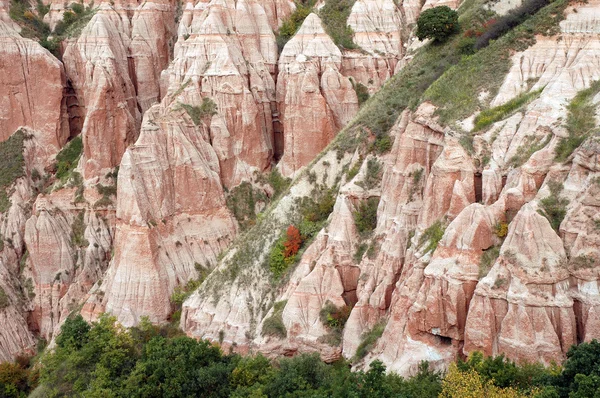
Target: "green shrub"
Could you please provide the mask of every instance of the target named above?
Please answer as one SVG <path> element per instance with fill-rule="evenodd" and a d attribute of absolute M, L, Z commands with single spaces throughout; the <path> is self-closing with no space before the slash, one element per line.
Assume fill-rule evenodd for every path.
<path fill-rule="evenodd" d="M 445 231 L 445 227 L 439 219 L 438 221 L 434 222 L 431 226 L 424 231 L 419 240 L 419 247 L 421 247 L 424 243 L 429 242 L 425 249 L 424 253 L 433 252 L 437 247 L 443 236 Z"/>
<path fill-rule="evenodd" d="M 82 153 L 83 147 L 81 135 L 73 139 L 68 143 L 61 150 L 56 156 L 57 167 L 56 176 L 59 180 L 65 181 L 69 177 L 76 166 Z"/>
<path fill-rule="evenodd" d="M 513 113 L 539 96 L 543 89 L 540 89 L 535 91 L 521 94 L 502 105 L 482 111 L 475 119 L 473 131 L 478 131 L 498 121 L 506 118 Z"/>
<path fill-rule="evenodd" d="M 561 197 L 560 195 L 563 189 L 563 184 L 556 181 L 548 181 L 548 187 L 550 191 L 550 195 L 543 199 L 539 203 L 540 208 L 538 211 L 540 214 L 547 218 L 554 230 L 558 232 L 561 224 L 566 214 L 567 209 L 566 208 L 569 203 L 567 199 Z"/>
<path fill-rule="evenodd" d="M 268 202 L 267 198 L 264 192 L 254 188 L 252 184 L 246 181 L 244 181 L 229 192 L 226 199 L 227 206 L 238 222 L 242 231 L 243 231 L 255 224 L 256 216 L 256 208 L 257 204 L 262 203 L 266 205 Z"/>
<path fill-rule="evenodd" d="M 369 247 L 367 243 L 362 242 L 357 246 L 353 259 L 356 264 L 359 264 L 362 260 L 363 257 L 365 253 Z"/>
<path fill-rule="evenodd" d="M 25 134 L 22 130 L 18 130 L 5 141 L 0 143 L 0 191 L 4 191 L 17 179 L 24 175 L 24 159 L 23 154 Z"/>
<path fill-rule="evenodd" d="M 355 225 L 359 234 L 363 237 L 365 237 L 369 235 L 373 232 L 377 225 L 377 210 L 379 202 L 379 197 L 372 197 L 364 201 L 360 202 L 357 207 L 357 210 L 353 214 Z"/>
<path fill-rule="evenodd" d="M 80 248 L 84 248 L 89 246 L 89 242 L 85 238 L 84 233 L 85 235 L 86 226 L 84 222 L 84 218 L 85 212 L 81 210 L 73 220 L 71 227 L 71 241 L 74 246 Z"/>
<path fill-rule="evenodd" d="M 459 30 L 458 13 L 447 6 L 441 6 L 428 9 L 421 13 L 417 21 L 417 28 L 416 35 L 419 40 L 423 40 L 427 38 L 433 39 L 434 41 L 443 42 Z"/>
<path fill-rule="evenodd" d="M 0 289 L 0 310 L 8 307 L 10 303 L 9 299 L 5 291 L 1 286 Z"/>
<path fill-rule="evenodd" d="M 391 150 L 393 142 L 390 136 L 387 134 L 377 138 L 376 139 L 373 143 L 373 149 L 375 153 L 379 154 L 383 154 Z"/>
<path fill-rule="evenodd" d="M 337 346 L 341 344 L 343 331 L 346 322 L 350 314 L 352 308 L 346 305 L 338 307 L 328 300 L 320 311 L 320 319 L 322 323 L 328 330 L 328 334 L 320 338 L 320 341 L 332 346 Z"/>
<path fill-rule="evenodd" d="M 186 111 L 192 120 L 195 125 L 200 125 L 205 118 L 210 117 L 218 113 L 218 108 L 215 102 L 211 98 L 205 97 L 202 100 L 202 104 L 198 106 L 194 106 L 187 104 L 180 104 L 182 108 Z"/>
<path fill-rule="evenodd" d="M 385 322 L 379 322 L 374 325 L 372 329 L 367 332 L 363 333 L 361 337 L 361 341 L 358 346 L 355 354 L 354 359 L 356 361 L 364 358 L 367 354 L 373 348 L 380 337 L 382 336 L 385 329 Z"/>
<path fill-rule="evenodd" d="M 574 150 L 578 148 L 584 140 L 597 130 L 595 120 L 591 115 L 595 114 L 596 105 L 592 103 L 593 97 L 600 92 L 600 81 L 596 81 L 591 84 L 589 88 L 581 91 L 573 98 L 567 109 L 568 113 L 566 124 L 565 126 L 568 132 L 568 137 L 561 139 L 555 149 L 555 160 L 559 162 L 563 162 L 567 160 Z"/>
<path fill-rule="evenodd" d="M 353 49 L 357 47 L 352 38 L 353 32 L 351 28 L 347 25 L 347 21 L 355 1 L 356 0 L 326 0 L 324 5 L 319 10 L 319 15 L 327 33 L 332 39 L 337 46 L 343 49 Z"/>
<path fill-rule="evenodd" d="M 176 286 L 170 298 L 171 303 L 178 309 L 180 309 L 183 303 L 202 283 L 208 274 L 207 270 L 200 267 L 195 268 L 199 270 L 199 274 L 198 278 L 189 280 L 185 286 Z"/>
<path fill-rule="evenodd" d="M 296 258 L 294 256 L 286 258 L 284 254 L 285 248 L 284 243 L 286 238 L 283 236 L 277 240 L 273 246 L 270 251 L 269 258 L 269 268 L 274 277 L 277 278 L 281 277 L 285 272 L 290 264 L 294 262 Z"/>
<path fill-rule="evenodd" d="M 287 300 L 283 300 L 275 303 L 273 307 L 273 311 L 272 315 L 268 318 L 264 320 L 261 332 L 262 336 L 269 336 L 281 338 L 285 338 L 287 335 L 287 331 L 283 322 L 282 318 L 282 314 L 286 304 L 287 304 Z"/>
<path fill-rule="evenodd" d="M 268 175 L 267 182 L 272 187 L 274 191 L 273 198 L 277 198 L 289 187 L 291 183 L 291 179 L 282 176 L 277 169 L 273 169 Z"/>
<path fill-rule="evenodd" d="M 311 12 L 316 0 L 305 0 L 301 1 L 296 1 L 296 10 L 286 19 L 282 23 L 276 34 L 276 41 L 280 52 L 288 41 L 294 36 L 306 18 Z"/>
<path fill-rule="evenodd" d="M 525 141 L 517 150 L 515 155 L 508 160 L 508 165 L 515 168 L 519 167 L 529 160 L 532 155 L 546 146 L 550 141 L 552 134 L 547 134 L 545 138 L 538 138 L 534 136 L 526 136 Z"/>
<path fill-rule="evenodd" d="M 383 171 L 383 167 L 381 163 L 375 158 L 370 158 L 367 163 L 366 173 L 362 181 L 355 183 L 367 190 L 375 188 L 380 182 L 382 177 Z"/>
<path fill-rule="evenodd" d="M 357 96 L 359 106 L 363 106 L 361 105 L 368 100 L 370 96 L 368 90 L 366 86 L 359 82 L 355 82 L 354 79 L 350 78 L 350 81 Z"/>
<path fill-rule="evenodd" d="M 484 251 L 481 257 L 480 262 L 479 270 L 478 279 L 481 279 L 487 275 L 491 269 L 494 264 L 500 253 L 500 249 L 498 246 L 494 246 Z"/>

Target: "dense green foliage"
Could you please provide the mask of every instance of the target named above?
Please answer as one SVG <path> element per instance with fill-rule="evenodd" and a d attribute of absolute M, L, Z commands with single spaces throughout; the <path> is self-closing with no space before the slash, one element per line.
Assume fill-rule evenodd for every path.
<path fill-rule="evenodd" d="M 1 286 L 0 288 L 0 309 L 3 309 L 9 306 L 10 302 L 7 295 L 5 291 Z"/>
<path fill-rule="evenodd" d="M 558 232 L 561 223 L 566 215 L 566 209 L 569 201 L 561 196 L 561 193 L 563 189 L 563 185 L 556 181 L 548 181 L 548 187 L 551 193 L 545 198 L 539 201 L 539 205 L 540 209 L 538 211 L 540 214 L 547 218 L 554 230 Z"/>
<path fill-rule="evenodd" d="M 275 303 L 273 307 L 273 311 L 270 317 L 266 318 L 263 323 L 261 334 L 264 336 L 270 336 L 284 338 L 287 336 L 287 331 L 283 323 L 282 316 L 283 311 L 288 300 L 284 300 Z"/>
<path fill-rule="evenodd" d="M 193 106 L 189 104 L 181 104 L 181 106 L 188 114 L 192 120 L 195 125 L 200 125 L 203 120 L 217 114 L 218 108 L 215 102 L 210 98 L 204 97 L 201 104 L 198 106 Z"/>
<path fill-rule="evenodd" d="M 38 0 L 35 9 L 31 7 L 27 0 L 11 0 L 10 5 L 9 15 L 21 28 L 21 35 L 38 41 L 42 46 L 46 48 L 56 56 L 60 56 L 59 52 L 60 42 L 66 38 L 71 37 L 76 37 L 90 20 L 95 13 L 92 1 L 87 7 L 80 3 L 71 3 L 63 14 L 63 19 L 57 23 L 53 31 L 52 31 L 47 23 L 43 22 L 44 15 L 50 11 L 50 5 L 44 5 L 42 1 Z"/>
<path fill-rule="evenodd" d="M 350 79 L 352 85 L 355 92 L 357 96 L 359 107 L 369 99 L 370 95 L 366 86 L 359 82 L 355 82 L 354 79 Z"/>
<path fill-rule="evenodd" d="M 569 136 L 561 139 L 555 149 L 555 160 L 561 162 L 566 161 L 575 149 L 579 147 L 583 141 L 597 130 L 595 120 L 591 115 L 595 114 L 596 105 L 592 103 L 593 97 L 600 92 L 600 81 L 596 81 L 587 89 L 583 90 L 576 95 L 568 106 L 568 114 L 566 125 Z"/>
<path fill-rule="evenodd" d="M 357 360 L 363 359 L 367 354 L 374 346 L 377 341 L 383 334 L 385 327 L 385 323 L 379 322 L 372 327 L 369 331 L 364 333 L 361 337 L 361 341 L 358 346 L 355 355 L 354 359 Z"/>
<path fill-rule="evenodd" d="M 353 214 L 355 225 L 360 236 L 365 237 L 371 234 L 377 226 L 377 210 L 379 203 L 379 197 L 372 197 L 359 203 L 356 210 Z"/>
<path fill-rule="evenodd" d="M 242 358 L 235 354 L 225 355 L 218 346 L 205 341 L 197 341 L 167 327 L 154 326 L 145 317 L 138 327 L 127 329 L 118 325 L 113 317 L 103 316 L 95 323 L 87 324 L 81 316 L 71 316 L 63 325 L 54 350 L 40 355 L 37 359 L 17 358 L 17 362 L 0 364 L 0 397 L 20 398 L 32 390 L 31 397 L 218 397 L 341 397 L 373 398 L 386 397 L 431 398 L 440 396 L 455 397 L 456 372 L 451 371 L 445 376 L 431 370 L 427 363 L 421 363 L 415 375 L 406 379 L 385 371 L 385 366 L 379 361 L 371 361 L 369 371 L 352 372 L 347 362 L 341 361 L 328 365 L 322 362 L 317 354 L 303 355 L 271 361 L 259 355 Z M 600 388 L 600 343 L 594 341 L 571 347 L 562 367 L 527 363 L 516 364 L 503 356 L 486 357 L 475 351 L 467 360 L 459 360 L 454 367 L 461 377 L 473 374 L 491 386 L 511 389 L 514 394 L 501 396 L 520 397 L 535 393 L 538 398 L 574 398 L 593 397 Z M 271 322 L 264 322 L 262 335 L 284 337 L 286 332 L 280 317 L 286 302 L 275 303 Z M 331 329 L 342 327 L 347 311 L 327 303 L 321 313 L 324 324 Z M 380 323 L 363 336 L 355 360 L 363 358 L 383 332 L 384 324 Z M 460 388 L 465 386 L 464 380 L 458 380 Z"/>
<path fill-rule="evenodd" d="M 326 31 L 337 46 L 343 49 L 353 49 L 357 47 L 352 38 L 353 32 L 351 28 L 347 25 L 347 21 L 355 1 L 356 0 L 326 0 L 324 5 L 319 10 L 319 16 Z"/>
<path fill-rule="evenodd" d="M 22 130 L 18 130 L 5 141 L 0 143 L 0 213 L 7 211 L 11 205 L 6 190 L 16 179 L 24 175 L 24 159 L 23 154 L 24 144 L 24 140 L 27 139 L 26 135 Z"/>
<path fill-rule="evenodd" d="M 438 6 L 426 10 L 421 13 L 417 21 L 417 28 L 416 35 L 419 40 L 423 40 L 427 38 L 433 39 L 434 41 L 441 42 L 445 41 L 450 36 L 459 31 L 458 13 L 447 6 Z"/>
<path fill-rule="evenodd" d="M 268 200 L 267 195 L 261 190 L 254 187 L 250 182 L 244 181 L 239 185 L 232 189 L 227 195 L 227 206 L 237 220 L 242 232 L 255 224 L 257 213 L 257 205 L 267 206 Z"/>
<path fill-rule="evenodd" d="M 530 92 L 524 93 L 499 106 L 487 109 L 483 111 L 475 118 L 473 131 L 480 130 L 498 121 L 506 118 L 513 113 L 539 96 L 542 90 L 541 89 Z"/>
<path fill-rule="evenodd" d="M 298 30 L 306 18 L 311 12 L 316 0 L 299 0 L 295 2 L 296 4 L 296 9 L 288 18 L 284 20 L 276 34 L 276 41 L 280 52 L 288 41 L 291 39 Z"/>
<path fill-rule="evenodd" d="M 438 221 L 434 222 L 431 226 L 424 231 L 419 240 L 419 247 L 426 243 L 428 243 L 424 250 L 424 253 L 430 252 L 434 252 L 443 236 L 445 229 L 445 227 L 439 219 Z"/>
<path fill-rule="evenodd" d="M 57 179 L 64 181 L 68 178 L 77 165 L 83 149 L 83 145 L 81 136 L 76 137 L 63 147 L 56 157 L 57 167 L 56 175 Z"/>

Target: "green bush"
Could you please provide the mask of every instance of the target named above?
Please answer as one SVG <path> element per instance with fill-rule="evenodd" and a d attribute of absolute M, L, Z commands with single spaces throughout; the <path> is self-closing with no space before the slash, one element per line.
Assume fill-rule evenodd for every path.
<path fill-rule="evenodd" d="M 9 299 L 5 291 L 1 286 L 0 289 L 0 310 L 8 307 L 10 303 Z"/>
<path fill-rule="evenodd" d="M 434 41 L 441 42 L 445 41 L 452 35 L 459 31 L 458 13 L 447 6 L 440 6 L 427 9 L 421 13 L 417 21 L 417 28 L 416 35 L 419 40 L 423 40 L 427 38 L 433 39 Z"/>
<path fill-rule="evenodd" d="M 431 252 L 435 251 L 444 234 L 445 230 L 444 224 L 439 220 L 434 222 L 431 226 L 424 231 L 419 240 L 418 246 L 421 247 L 424 243 L 429 242 L 425 249 L 424 253 Z"/>
<path fill-rule="evenodd" d="M 311 12 L 316 0 L 303 0 L 299 1 L 296 1 L 296 9 L 288 18 L 284 20 L 277 32 L 276 37 L 276 41 L 280 52 L 288 41 L 294 36 L 306 18 Z"/>
<path fill-rule="evenodd" d="M 375 158 L 370 158 L 367 163 L 366 173 L 362 181 L 355 183 L 367 190 L 373 189 L 380 183 L 383 173 L 383 167 L 381 163 Z"/>
<path fill-rule="evenodd" d="M 500 253 L 500 249 L 498 246 L 494 246 L 484 251 L 481 257 L 480 262 L 479 270 L 478 279 L 481 279 L 487 275 L 491 269 L 494 264 Z"/>
<path fill-rule="evenodd" d="M 22 130 L 18 130 L 5 141 L 0 143 L 0 191 L 6 191 L 4 190 L 13 184 L 15 180 L 24 175 L 24 156 L 23 158 L 24 141 L 26 138 L 25 134 Z"/>
<path fill-rule="evenodd" d="M 584 140 L 597 130 L 595 120 L 592 116 L 595 112 L 596 106 L 592 101 L 593 97 L 600 92 L 600 81 L 596 81 L 591 84 L 589 88 L 581 91 L 573 98 L 567 109 L 568 113 L 566 124 L 565 126 L 568 132 L 568 137 L 561 139 L 555 149 L 555 160 L 559 162 L 563 162 L 567 160 L 574 150 L 578 148 Z"/>
<path fill-rule="evenodd" d="M 74 246 L 80 248 L 84 248 L 89 246 L 89 242 L 85 238 L 84 233 L 85 235 L 86 226 L 84 222 L 84 218 L 85 212 L 81 210 L 73 220 L 71 227 L 71 241 Z"/>
<path fill-rule="evenodd" d="M 362 260 L 363 256 L 369 247 L 370 246 L 366 243 L 363 242 L 358 245 L 354 254 L 353 259 L 356 264 L 359 264 Z"/>
<path fill-rule="evenodd" d="M 502 105 L 482 111 L 475 119 L 473 131 L 478 131 L 498 121 L 506 118 L 513 113 L 539 96 L 543 89 L 540 89 L 535 91 L 521 94 Z"/>
<path fill-rule="evenodd" d="M 355 354 L 354 359 L 355 361 L 363 359 L 367 354 L 373 348 L 380 337 L 382 336 L 385 329 L 385 322 L 379 322 L 373 326 L 373 328 L 366 332 L 361 336 L 361 340 Z"/>
<path fill-rule="evenodd" d="M 56 176 L 59 180 L 65 181 L 76 167 L 83 150 L 82 138 L 79 135 L 66 144 L 56 156 L 57 167 Z"/>
<path fill-rule="evenodd" d="M 287 331 L 283 323 L 282 318 L 282 314 L 286 304 L 287 304 L 287 300 L 283 300 L 275 303 L 273 307 L 273 311 L 272 315 L 263 322 L 262 330 L 261 332 L 262 336 L 269 336 L 281 338 L 285 338 L 287 335 Z"/>
<path fill-rule="evenodd" d="M 255 224 L 256 216 L 256 205 L 262 202 L 265 206 L 268 202 L 267 197 L 263 191 L 254 188 L 252 184 L 246 181 L 244 181 L 229 192 L 226 200 L 227 206 L 238 222 L 242 231 L 244 231 Z"/>
<path fill-rule="evenodd" d="M 195 125 L 200 125 L 205 118 L 210 117 L 218 113 L 218 108 L 215 102 L 211 98 L 205 97 L 202 100 L 202 104 L 198 106 L 193 106 L 189 104 L 180 104 L 182 108 L 186 111 L 192 120 Z"/>
<path fill-rule="evenodd" d="M 370 96 L 368 90 L 366 86 L 359 82 L 355 82 L 351 77 L 350 81 L 357 96 L 359 106 L 363 106 L 361 105 L 368 100 Z"/>
<path fill-rule="evenodd" d="M 556 181 L 548 181 L 548 187 L 550 191 L 550 195 L 543 199 L 539 203 L 540 208 L 538 211 L 540 214 L 547 218 L 554 230 L 558 232 L 561 224 L 566 214 L 567 209 L 566 208 L 569 203 L 567 199 L 561 197 L 560 195 L 563 189 L 563 184 Z"/>
<path fill-rule="evenodd" d="M 268 175 L 266 182 L 274 189 L 273 199 L 277 198 L 289 187 L 291 183 L 291 179 L 282 176 L 277 169 L 273 169 Z"/>
<path fill-rule="evenodd" d="M 515 155 L 511 157 L 508 161 L 508 165 L 515 168 L 519 167 L 529 160 L 532 155 L 546 146 L 550 141 L 552 137 L 552 134 L 547 134 L 546 138 L 531 136 L 526 136 L 525 141 L 517 150 Z"/>
<path fill-rule="evenodd" d="M 362 201 L 358 204 L 357 209 L 353 214 L 355 225 L 359 234 L 363 237 L 369 236 L 373 232 L 377 225 L 377 209 L 380 201 L 379 197 L 372 197 L 364 201 Z"/>
<path fill-rule="evenodd" d="M 353 32 L 351 28 L 347 25 L 347 21 L 355 1 L 356 0 L 326 0 L 324 5 L 319 10 L 319 15 L 327 33 L 332 39 L 337 46 L 343 49 L 353 49 L 357 47 L 352 38 Z"/>

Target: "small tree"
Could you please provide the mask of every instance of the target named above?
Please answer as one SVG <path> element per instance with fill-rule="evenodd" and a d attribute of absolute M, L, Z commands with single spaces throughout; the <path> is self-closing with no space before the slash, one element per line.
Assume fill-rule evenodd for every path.
<path fill-rule="evenodd" d="M 416 34 L 419 40 L 423 40 L 427 38 L 431 38 L 435 41 L 441 42 L 445 41 L 448 37 L 457 32 L 459 28 L 458 17 L 458 13 L 447 6 L 440 6 L 423 11 L 419 17 L 417 23 L 417 30 Z"/>

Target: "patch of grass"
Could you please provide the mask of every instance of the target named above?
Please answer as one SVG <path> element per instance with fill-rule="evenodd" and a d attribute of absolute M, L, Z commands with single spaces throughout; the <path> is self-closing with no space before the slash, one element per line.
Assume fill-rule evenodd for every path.
<path fill-rule="evenodd" d="M 428 228 L 424 231 L 419 240 L 418 246 L 420 247 L 427 242 L 428 242 L 423 253 L 434 252 L 442 238 L 445 231 L 445 227 L 439 219 Z"/>
<path fill-rule="evenodd" d="M 84 248 L 89 246 L 89 242 L 85 238 L 84 233 L 85 235 L 86 226 L 84 222 L 84 218 L 85 212 L 81 210 L 74 219 L 71 225 L 71 241 L 74 246 L 80 248 Z"/>
<path fill-rule="evenodd" d="M 322 323 L 328 330 L 328 334 L 319 339 L 320 341 L 333 346 L 337 346 L 341 344 L 343 331 L 346 322 L 352 309 L 350 306 L 345 305 L 341 307 L 336 306 L 328 300 L 320 311 L 320 319 Z"/>
<path fill-rule="evenodd" d="M 353 41 L 353 31 L 347 24 L 348 17 L 355 2 L 355 0 L 326 0 L 324 5 L 320 9 L 318 14 L 321 19 L 327 33 L 332 39 L 336 45 L 342 49 L 354 49 L 358 47 Z"/>
<path fill-rule="evenodd" d="M 547 218 L 554 230 L 558 232 L 561 224 L 566 214 L 569 201 L 566 199 L 561 197 L 561 193 L 563 189 L 563 184 L 557 181 L 548 181 L 548 187 L 550 191 L 550 195 L 543 199 L 539 203 L 540 208 L 537 212 Z"/>
<path fill-rule="evenodd" d="M 196 263 L 196 269 L 198 270 L 199 274 L 198 278 L 189 280 L 185 286 L 177 286 L 174 290 L 170 298 L 171 303 L 177 308 L 174 312 L 180 311 L 183 303 L 202 283 L 208 274 L 208 270 L 204 269 L 200 265 Z"/>
<path fill-rule="evenodd" d="M 218 108 L 215 102 L 211 98 L 205 97 L 202 100 L 202 104 L 198 106 L 193 106 L 189 104 L 180 104 L 182 108 L 186 111 L 192 120 L 195 125 L 200 125 L 205 118 L 210 117 L 218 113 Z"/>
<path fill-rule="evenodd" d="M 600 92 L 600 81 L 594 81 L 589 88 L 581 91 L 574 97 L 567 108 L 568 112 L 567 120 L 565 126 L 569 134 L 567 138 L 562 138 L 559 142 L 555 149 L 555 160 L 559 162 L 563 162 L 567 160 L 573 152 L 576 149 L 582 144 L 584 140 L 597 130 L 594 116 L 596 109 L 596 105 L 592 103 L 593 97 Z"/>
<path fill-rule="evenodd" d="M 85 26 L 91 19 L 95 12 L 93 6 L 93 2 L 87 7 L 79 3 L 72 3 L 64 13 L 62 20 L 57 23 L 53 32 L 50 28 L 43 20 L 44 15 L 49 12 L 50 6 L 45 6 L 41 0 L 37 0 L 36 8 L 31 7 L 27 0 L 11 0 L 9 14 L 12 19 L 21 27 L 21 36 L 36 40 L 44 47 L 56 56 L 60 56 L 59 50 L 61 41 L 70 37 L 77 37 Z M 48 39 L 51 34 L 53 39 Z"/>
<path fill-rule="evenodd" d="M 27 138 L 25 134 L 22 130 L 18 130 L 5 141 L 0 143 L 0 188 L 7 188 L 18 178 L 24 176 L 24 158 L 23 156 L 24 142 Z"/>
<path fill-rule="evenodd" d="M 480 262 L 479 270 L 478 279 L 481 279 L 487 275 L 491 269 L 493 265 L 499 256 L 500 252 L 500 248 L 498 246 L 494 246 L 484 251 L 481 257 Z"/>
<path fill-rule="evenodd" d="M 375 230 L 377 223 L 377 210 L 379 202 L 379 197 L 371 197 L 365 201 L 361 201 L 357 207 L 357 210 L 353 214 L 355 225 L 360 236 L 363 237 L 369 236 Z"/>
<path fill-rule="evenodd" d="M 557 0 L 552 3 L 489 45 L 470 56 L 465 56 L 453 67 L 427 89 L 424 98 L 431 101 L 440 108 L 437 112 L 441 124 L 448 125 L 463 119 L 474 113 L 477 109 L 485 107 L 486 103 L 479 100 L 481 92 L 488 92 L 486 102 L 495 97 L 511 66 L 510 56 L 513 51 L 522 51 L 535 43 L 535 33 L 547 33 L 550 26 L 558 26 L 568 2 L 567 0 Z M 450 42 L 458 44 L 458 38 Z M 465 18 L 460 23 L 465 26 Z"/>
<path fill-rule="evenodd" d="M 10 302 L 8 297 L 5 291 L 1 286 L 0 289 L 0 309 L 2 309 L 7 308 L 10 304 Z"/>
<path fill-rule="evenodd" d="M 484 110 L 475 118 L 473 131 L 477 131 L 485 128 L 498 121 L 506 118 L 539 96 L 543 89 L 544 88 L 538 90 L 526 93 L 523 93 L 502 105 Z"/>
<path fill-rule="evenodd" d="M 57 167 L 56 178 L 62 181 L 66 181 L 76 166 L 82 153 L 83 147 L 81 135 L 73 139 L 68 143 L 62 149 L 56 156 Z"/>
<path fill-rule="evenodd" d="M 595 267 L 598 262 L 597 261 L 593 256 L 585 255 L 580 255 L 582 256 L 578 256 L 571 259 L 571 264 L 574 269 L 590 269 Z"/>
<path fill-rule="evenodd" d="M 353 257 L 354 262 L 357 264 L 361 262 L 363 257 L 369 246 L 367 243 L 363 242 L 358 245 Z"/>
<path fill-rule="evenodd" d="M 500 238 L 505 238 L 508 232 L 508 224 L 504 222 L 498 222 L 494 227 L 494 233 Z"/>
<path fill-rule="evenodd" d="M 383 171 L 383 167 L 381 163 L 375 158 L 370 158 L 367 163 L 366 173 L 362 181 L 355 183 L 358 185 L 367 190 L 375 188 L 380 182 L 382 177 Z"/>
<path fill-rule="evenodd" d="M 264 192 L 258 189 L 255 189 L 251 183 L 245 181 L 233 189 L 228 193 L 226 202 L 228 207 L 238 222 L 242 231 L 243 231 L 255 224 L 256 218 L 256 205 L 262 202 L 265 206 L 268 202 L 268 199 Z"/>
<path fill-rule="evenodd" d="M 271 316 L 264 321 L 261 332 L 262 336 L 268 336 L 281 338 L 285 338 L 287 335 L 287 331 L 283 322 L 282 318 L 282 314 L 286 304 L 287 304 L 287 300 L 283 300 L 275 303 L 273 307 L 273 312 Z"/>
<path fill-rule="evenodd" d="M 353 360 L 356 361 L 363 359 L 367 354 L 373 348 L 380 337 L 382 336 L 385 329 L 385 322 L 377 322 L 371 330 L 365 333 L 361 337 L 361 341 L 357 349 Z"/>
<path fill-rule="evenodd" d="M 534 136 L 525 136 L 525 142 L 517 149 L 516 154 L 510 158 L 507 165 L 517 168 L 521 166 L 530 159 L 533 154 L 543 148 L 549 143 L 551 138 L 551 134 L 547 134 L 545 138 L 538 138 Z"/>
<path fill-rule="evenodd" d="M 366 86 L 359 82 L 355 82 L 354 79 L 350 78 L 350 81 L 357 96 L 359 106 L 360 106 L 368 100 L 370 96 L 368 90 Z"/>
<path fill-rule="evenodd" d="M 420 187 L 420 182 L 422 178 L 424 171 L 422 167 L 408 175 L 412 178 L 412 182 L 409 193 L 409 202 L 412 202 L 414 196 L 417 192 L 417 191 Z"/>
<path fill-rule="evenodd" d="M 274 169 L 268 174 L 266 179 L 262 176 L 260 177 L 261 181 L 266 183 L 270 185 L 274 190 L 273 199 L 278 198 L 283 192 L 287 190 L 291 183 L 291 179 L 282 176 L 277 169 Z"/>
<path fill-rule="evenodd" d="M 296 10 L 286 19 L 285 19 L 276 34 L 276 40 L 280 53 L 288 41 L 292 38 L 301 26 L 307 16 L 311 13 L 316 0 L 299 0 L 295 2 L 296 4 Z"/>

